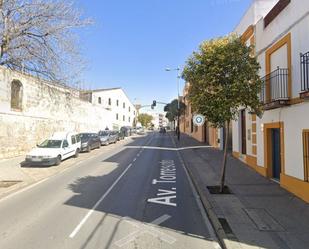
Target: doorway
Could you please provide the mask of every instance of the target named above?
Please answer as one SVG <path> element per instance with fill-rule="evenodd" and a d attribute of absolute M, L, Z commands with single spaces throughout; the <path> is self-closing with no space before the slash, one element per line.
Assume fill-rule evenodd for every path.
<path fill-rule="evenodd" d="M 247 151 L 246 134 L 246 110 L 244 109 L 245 110 L 241 110 L 240 116 L 242 117 L 240 117 L 241 123 L 241 151 L 243 155 L 246 155 Z"/>
<path fill-rule="evenodd" d="M 264 133 L 264 161 L 266 169 L 266 173 L 267 177 L 271 178 L 278 182 L 280 181 L 280 175 L 284 173 L 284 122 L 277 122 L 275 123 L 269 123 L 263 125 Z"/>
<path fill-rule="evenodd" d="M 281 151 L 280 146 L 280 129 L 278 128 L 273 128 L 275 129 L 271 129 L 271 133 L 272 149 L 272 172 L 272 178 L 278 181 L 280 181 L 281 167 Z"/>

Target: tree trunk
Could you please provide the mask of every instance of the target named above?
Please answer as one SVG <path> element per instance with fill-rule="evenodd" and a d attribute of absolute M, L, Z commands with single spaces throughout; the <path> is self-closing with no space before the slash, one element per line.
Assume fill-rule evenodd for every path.
<path fill-rule="evenodd" d="M 225 180 L 226 169 L 227 155 L 229 134 L 229 127 L 230 121 L 227 121 L 226 124 L 225 134 L 224 149 L 224 154 L 222 166 L 221 172 L 220 187 L 220 193 L 223 193 L 224 190 Z"/>
<path fill-rule="evenodd" d="M 178 142 L 180 139 L 180 118 L 178 113 L 177 122 L 177 128 L 178 126 L 177 132 L 178 130 L 177 134 Z"/>

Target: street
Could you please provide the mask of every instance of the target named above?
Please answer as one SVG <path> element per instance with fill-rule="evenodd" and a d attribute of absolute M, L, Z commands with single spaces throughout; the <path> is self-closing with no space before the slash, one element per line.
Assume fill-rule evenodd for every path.
<path fill-rule="evenodd" d="M 65 248 L 144 248 L 220 248 L 210 224 L 186 171 L 182 160 L 170 135 L 153 132 L 145 136 L 134 138 L 134 142 L 116 148 L 111 152 L 104 152 L 80 162 L 64 172 L 11 196 L 0 200 L 0 248 L 10 249 Z"/>

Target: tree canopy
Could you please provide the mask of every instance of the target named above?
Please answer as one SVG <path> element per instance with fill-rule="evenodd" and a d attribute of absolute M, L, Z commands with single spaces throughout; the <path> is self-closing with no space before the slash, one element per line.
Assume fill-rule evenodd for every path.
<path fill-rule="evenodd" d="M 150 122 L 154 119 L 153 118 L 151 115 L 144 113 L 142 113 L 138 115 L 138 121 L 143 125 L 141 126 L 147 127 L 152 123 Z"/>
<path fill-rule="evenodd" d="M 49 0 L 0 0 L 0 65 L 5 66 L 11 69 L 21 71 L 41 77 L 45 79 L 55 80 L 62 83 L 72 82 L 76 75 L 83 69 L 85 65 L 80 54 L 81 49 L 78 47 L 75 29 L 90 24 L 90 20 L 81 18 L 81 14 L 74 6 L 73 0 L 59 0 L 55 1 Z"/>
<path fill-rule="evenodd" d="M 166 112 L 166 118 L 171 122 L 175 120 L 177 118 L 178 114 L 178 100 L 176 99 L 174 99 L 168 104 L 164 107 L 164 111 Z M 184 103 L 180 101 L 179 105 L 180 107 L 180 112 L 179 114 L 182 115 L 184 113 L 185 109 L 185 105 Z"/>
<path fill-rule="evenodd" d="M 207 119 L 214 127 L 223 127 L 225 122 L 237 119 L 239 110 L 242 107 L 247 108 L 259 114 L 261 109 L 260 103 L 258 95 L 260 92 L 262 83 L 258 73 L 260 68 L 259 64 L 254 56 L 252 56 L 252 48 L 243 43 L 241 38 L 232 35 L 225 37 L 206 41 L 201 44 L 198 51 L 194 52 L 187 62 L 183 72 L 183 78 L 190 84 L 189 91 L 189 99 L 192 106 L 193 110 L 205 115 Z"/>

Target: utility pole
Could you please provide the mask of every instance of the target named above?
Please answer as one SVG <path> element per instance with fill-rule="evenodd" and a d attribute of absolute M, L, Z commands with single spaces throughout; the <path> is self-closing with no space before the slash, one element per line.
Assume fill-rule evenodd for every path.
<path fill-rule="evenodd" d="M 164 70 L 169 71 L 177 71 L 177 96 L 178 94 L 177 101 L 177 130 L 176 128 L 177 134 L 177 138 L 179 142 L 180 138 L 180 96 L 179 92 L 180 92 L 179 88 L 180 82 L 180 67 L 178 67 L 173 69 L 167 68 Z"/>

